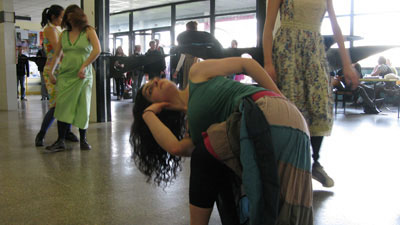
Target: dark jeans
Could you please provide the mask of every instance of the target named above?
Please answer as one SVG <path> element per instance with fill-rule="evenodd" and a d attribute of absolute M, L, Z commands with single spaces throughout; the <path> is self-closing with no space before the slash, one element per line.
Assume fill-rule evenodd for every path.
<path fill-rule="evenodd" d="M 17 76 L 17 97 L 18 95 L 18 88 L 20 84 L 21 87 L 21 99 L 25 98 L 25 76 Z"/>
<path fill-rule="evenodd" d="M 123 96 L 125 88 L 125 79 L 123 78 L 115 78 L 116 84 L 116 88 L 117 96 Z"/>

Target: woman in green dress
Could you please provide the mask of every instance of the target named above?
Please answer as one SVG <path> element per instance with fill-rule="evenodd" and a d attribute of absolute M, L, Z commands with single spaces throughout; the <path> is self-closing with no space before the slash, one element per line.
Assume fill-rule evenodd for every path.
<path fill-rule="evenodd" d="M 49 70 L 49 76 L 52 82 L 56 83 L 57 97 L 56 103 L 57 105 L 54 116 L 58 121 L 58 138 L 56 142 L 50 146 L 46 147 L 46 151 L 54 152 L 66 150 L 65 139 L 67 128 L 71 124 L 79 128 L 80 138 L 80 146 L 81 150 L 90 150 L 91 148 L 86 139 L 86 130 L 88 127 L 93 76 L 92 73 L 92 63 L 96 60 L 100 53 L 100 44 L 94 28 L 88 25 L 87 18 L 82 9 L 75 5 L 69 5 L 65 11 L 61 26 L 66 29 L 61 35 Z M 58 77 L 56 78 L 53 74 L 55 67 L 61 56 L 63 56 Z"/>

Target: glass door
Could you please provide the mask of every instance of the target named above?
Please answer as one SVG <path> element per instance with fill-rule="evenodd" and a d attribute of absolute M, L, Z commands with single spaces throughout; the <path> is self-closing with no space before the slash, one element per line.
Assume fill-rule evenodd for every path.
<path fill-rule="evenodd" d="M 163 29 L 157 28 L 159 29 L 152 29 L 137 31 L 134 32 L 134 44 L 135 46 L 139 45 L 141 49 L 141 54 L 145 54 L 148 50 L 150 47 L 149 45 L 150 41 L 157 39 L 159 40 L 159 46 L 163 48 L 165 54 L 169 55 L 171 46 L 170 28 L 161 28 Z M 170 78 L 169 68 L 170 64 L 170 57 L 168 56 L 169 57 L 165 57 L 166 67 L 166 78 Z"/>
<path fill-rule="evenodd" d="M 150 47 L 149 48 L 149 43 L 152 39 L 152 32 L 151 30 L 148 30 L 144 31 L 138 31 L 134 32 L 134 42 L 135 46 L 139 45 L 141 48 L 141 53 L 144 54 L 145 54 Z"/>
<path fill-rule="evenodd" d="M 154 29 L 153 32 L 153 36 L 152 34 L 153 39 L 155 39 L 159 40 L 159 46 L 163 48 L 164 52 L 166 55 L 170 54 L 171 43 L 171 39 L 170 30 L 168 29 L 157 29 L 159 30 Z M 165 72 L 166 74 L 166 78 L 169 79 L 170 79 L 170 56 L 166 57 L 165 56 L 166 68 Z"/>
<path fill-rule="evenodd" d="M 115 56 L 116 50 L 118 47 L 122 47 L 123 51 L 126 56 L 127 56 L 131 55 L 129 53 L 130 45 L 129 36 L 127 35 L 115 35 L 115 41 L 114 50 L 113 52 Z"/>

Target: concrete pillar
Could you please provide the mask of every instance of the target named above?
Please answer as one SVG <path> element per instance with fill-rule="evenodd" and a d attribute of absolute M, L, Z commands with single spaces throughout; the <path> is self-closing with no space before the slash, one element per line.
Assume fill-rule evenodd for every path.
<path fill-rule="evenodd" d="M 13 1 L 7 0 L 0 0 L 0 110 L 17 110 L 17 102 L 16 69 L 16 63 L 15 40 L 15 27 L 14 10 Z"/>
<path fill-rule="evenodd" d="M 83 0 L 85 1 L 81 1 L 81 6 L 83 9 L 88 19 L 89 25 L 96 27 L 95 25 L 94 14 L 94 8 L 95 0 Z M 89 121 L 92 122 L 97 122 L 97 107 L 96 100 L 97 102 L 96 93 L 96 70 L 92 70 L 94 71 L 93 76 L 93 87 L 92 91 L 91 108 L 90 116 Z"/>
<path fill-rule="evenodd" d="M 108 69 L 104 58 L 100 56 L 96 63 L 96 67 L 93 85 L 91 109 L 90 122 L 106 122 L 111 120 L 111 114 L 110 99 L 106 97 L 109 93 L 109 88 L 107 85 L 107 75 Z M 109 4 L 109 0 L 81 0 L 81 6 L 87 16 L 90 25 L 96 28 L 97 35 L 98 35 L 102 51 L 106 51 L 108 48 L 108 33 Z"/>

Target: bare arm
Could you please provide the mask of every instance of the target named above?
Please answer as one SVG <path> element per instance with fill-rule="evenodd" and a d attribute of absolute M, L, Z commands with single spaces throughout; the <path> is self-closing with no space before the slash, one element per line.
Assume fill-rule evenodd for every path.
<path fill-rule="evenodd" d="M 164 150 L 173 155 L 179 156 L 190 157 L 194 149 L 194 145 L 190 137 L 186 137 L 181 140 L 178 140 L 175 135 L 171 132 L 169 128 L 164 125 L 155 114 L 154 112 L 149 111 L 145 111 L 142 116 L 145 122 L 149 128 L 153 136 L 156 141 Z"/>
<path fill-rule="evenodd" d="M 283 96 L 283 95 L 275 84 L 274 82 L 264 69 L 259 65 L 257 61 L 251 59 L 236 57 L 231 57 L 229 58 L 217 59 L 213 59 L 207 60 L 194 64 L 191 68 L 189 73 L 189 77 L 192 82 L 196 83 L 206 81 L 214 77 L 219 76 L 224 76 L 236 73 L 240 73 L 243 72 L 254 79 L 259 85 L 274 92 Z"/>
<path fill-rule="evenodd" d="M 380 67 L 378 64 L 374 69 L 370 76 L 379 76 L 380 71 Z"/>
<path fill-rule="evenodd" d="M 87 37 L 93 48 L 93 49 L 89 56 L 83 63 L 78 73 L 78 75 L 82 80 L 85 76 L 84 70 L 85 70 L 87 66 L 91 65 L 97 58 L 100 54 L 101 49 L 99 40 L 95 31 L 93 28 L 90 27 L 86 29 Z"/>
<path fill-rule="evenodd" d="M 176 68 L 176 72 L 179 72 L 182 66 L 186 56 L 185 54 L 181 54 L 181 55 Z"/>
<path fill-rule="evenodd" d="M 267 13 L 266 12 L 267 17 L 265 21 L 263 35 L 263 45 L 264 63 L 264 67 L 265 69 L 274 81 L 276 81 L 277 77 L 275 69 L 272 60 L 272 54 L 273 36 L 273 32 L 275 25 L 276 19 L 282 0 L 268 0 Z"/>
<path fill-rule="evenodd" d="M 359 84 L 359 78 L 357 74 L 351 64 L 351 60 L 348 52 L 345 47 L 342 33 L 337 21 L 333 6 L 332 0 L 327 0 L 327 9 L 331 23 L 331 24 L 335 39 L 339 47 L 339 53 L 341 58 L 343 69 L 343 71 L 345 78 L 347 84 L 352 84 L 352 89 L 355 89 Z"/>
<path fill-rule="evenodd" d="M 166 125 L 162 123 L 156 114 L 160 113 L 163 109 L 169 106 L 171 104 L 164 102 L 159 103 L 154 103 L 145 109 L 142 116 L 143 119 L 150 130 L 153 136 L 156 141 L 164 150 L 173 155 L 190 157 L 194 149 L 194 145 L 190 137 L 186 137 L 179 141 L 177 138 Z"/>
<path fill-rule="evenodd" d="M 56 79 L 54 75 L 53 75 L 55 67 L 55 65 L 57 65 L 60 59 L 60 57 L 62 54 L 62 46 L 61 41 L 57 41 L 57 43 L 54 47 L 54 44 L 53 46 L 55 49 L 55 51 L 53 55 L 53 58 L 50 64 L 49 71 L 48 70 L 49 77 L 52 83 L 54 84 L 56 83 Z M 61 38 L 61 37 L 62 36 L 58 37 Z"/>

